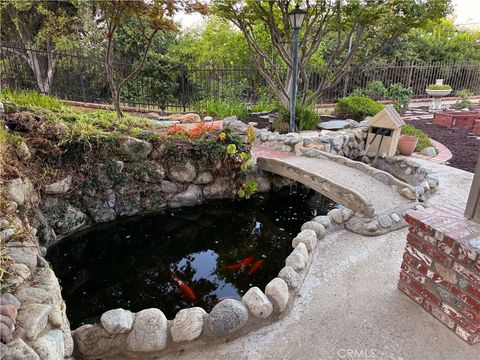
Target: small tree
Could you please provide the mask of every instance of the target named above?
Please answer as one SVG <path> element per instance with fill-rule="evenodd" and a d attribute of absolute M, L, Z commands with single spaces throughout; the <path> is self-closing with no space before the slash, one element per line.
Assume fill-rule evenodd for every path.
<path fill-rule="evenodd" d="M 445 16 L 450 10 L 450 0 L 353 0 L 349 1 L 335 0 L 304 1 L 282 0 L 246 0 L 242 1 L 220 0 L 213 0 L 214 12 L 235 24 L 243 33 L 256 68 L 283 105 L 287 106 L 290 100 L 292 57 L 292 46 L 293 30 L 290 24 L 288 14 L 297 3 L 306 11 L 306 15 L 300 37 L 298 67 L 299 80 L 298 93 L 300 100 L 307 102 L 316 101 L 325 91 L 336 86 L 354 66 L 360 67 L 380 54 L 394 39 L 416 27 L 420 27 L 430 20 L 435 20 Z M 265 31 L 269 39 L 266 47 L 262 36 Z M 312 75 L 321 79 L 313 84 Z"/>
<path fill-rule="evenodd" d="M 107 41 L 105 61 L 106 76 L 111 92 L 113 104 L 119 117 L 123 116 L 120 104 L 120 97 L 122 89 L 126 84 L 137 76 L 144 66 L 146 60 L 154 38 L 159 31 L 176 31 L 177 28 L 173 20 L 173 16 L 177 11 L 182 10 L 187 12 L 196 11 L 205 12 L 207 8 L 202 6 L 198 1 L 164 1 L 158 0 L 154 1 L 136 0 L 129 1 L 121 0 L 108 0 L 106 1 L 99 1 L 98 5 L 101 10 L 106 26 L 106 37 Z M 137 27 L 137 35 L 144 44 L 144 49 L 139 63 L 122 79 L 117 68 L 117 64 L 114 60 L 114 41 L 116 32 L 126 18 L 135 19 Z"/>
<path fill-rule="evenodd" d="M 36 81 L 39 91 L 43 93 L 50 93 L 53 79 L 57 64 L 57 51 L 73 44 L 82 30 L 83 20 L 85 20 L 86 8 L 85 3 L 72 1 L 60 1 L 9 0 L 0 2 L 0 28 L 2 39 L 2 51 L 14 53 L 27 62 L 32 71 Z"/>

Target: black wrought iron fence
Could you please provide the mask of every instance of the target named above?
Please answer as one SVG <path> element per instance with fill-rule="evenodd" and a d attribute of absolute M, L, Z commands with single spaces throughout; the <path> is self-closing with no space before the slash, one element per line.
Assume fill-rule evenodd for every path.
<path fill-rule="evenodd" d="M 167 62 L 154 69 L 146 68 L 123 89 L 121 99 L 125 105 L 163 109 L 169 111 L 187 111 L 198 100 L 206 98 L 233 98 L 248 102 L 255 102 L 261 98 L 273 98 L 265 81 L 254 68 L 222 67 L 209 66 L 192 68 L 179 64 Z M 49 92 L 62 99 L 98 103 L 111 103 L 111 98 L 105 74 L 104 61 L 101 56 L 84 56 L 80 54 L 50 53 L 44 50 L 30 49 L 2 45 L 0 52 L 0 84 L 1 88 L 39 90 L 38 80 L 26 59 L 34 53 L 40 61 L 38 65 L 46 74 L 47 58 L 54 56 L 56 61 L 53 75 L 48 85 Z M 317 102 L 331 102 L 358 88 L 365 88 L 372 80 L 381 80 L 386 85 L 397 83 L 412 88 L 414 98 L 424 97 L 427 84 L 434 83 L 437 78 L 443 78 L 445 83 L 452 86 L 454 95 L 457 90 L 467 89 L 480 95 L 480 63 L 398 62 L 393 64 L 372 65 L 361 68 L 352 67 L 347 77 L 336 86 L 323 92 Z M 115 66 L 118 76 L 124 76 L 131 71 L 133 64 L 119 61 Z M 314 89 L 321 80 L 321 76 L 312 69 L 309 88 Z"/>

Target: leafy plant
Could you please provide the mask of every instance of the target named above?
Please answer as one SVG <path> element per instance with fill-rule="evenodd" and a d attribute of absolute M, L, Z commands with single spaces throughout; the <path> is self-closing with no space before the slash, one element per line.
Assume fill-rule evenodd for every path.
<path fill-rule="evenodd" d="M 312 130 L 316 129 L 321 120 L 316 110 L 316 106 L 313 102 L 312 104 L 306 103 L 297 102 L 295 110 L 295 126 L 297 131 L 306 130 Z M 290 116 L 290 108 L 280 106 L 279 111 L 278 118 L 274 121 L 273 125 L 275 130 L 281 132 L 288 132 L 289 128 Z"/>
<path fill-rule="evenodd" d="M 463 109 L 467 108 L 468 109 L 472 109 L 473 105 L 472 101 L 468 98 L 474 95 L 473 93 L 466 89 L 455 92 L 457 93 L 455 95 L 461 99 L 455 103 L 455 107 L 458 109 Z"/>
<path fill-rule="evenodd" d="M 247 180 L 237 192 L 237 195 L 241 198 L 249 199 L 257 190 L 257 184 L 255 181 L 249 180 Z"/>
<path fill-rule="evenodd" d="M 218 118 L 224 118 L 228 116 L 237 116 L 238 119 L 244 119 L 248 118 L 249 111 L 247 106 L 244 102 L 234 99 L 220 99 L 208 98 L 210 99 L 205 99 L 198 102 L 193 105 L 194 109 L 198 112 Z"/>
<path fill-rule="evenodd" d="M 235 144 L 231 144 L 227 145 L 226 151 L 228 155 L 233 155 L 237 152 L 237 148 Z"/>
<path fill-rule="evenodd" d="M 400 112 L 409 105 L 414 91 L 410 88 L 405 88 L 401 83 L 397 83 L 389 86 L 388 91 L 388 98 L 392 100 L 395 107 L 398 112 Z"/>
<path fill-rule="evenodd" d="M 249 125 L 247 129 L 247 134 L 248 142 L 252 145 L 255 139 L 255 131 L 253 127 Z"/>
<path fill-rule="evenodd" d="M 410 135 L 414 136 L 418 138 L 418 142 L 415 151 L 419 152 L 428 147 L 432 147 L 433 145 L 428 135 L 423 131 L 414 127 L 413 125 L 407 124 L 402 127 L 401 132 L 402 135 Z"/>
<path fill-rule="evenodd" d="M 442 84 L 429 84 L 427 87 L 428 90 L 450 90 L 452 89 L 450 85 Z"/>
<path fill-rule="evenodd" d="M 340 117 L 345 118 L 351 118 L 357 121 L 362 121 L 367 116 L 372 116 L 376 114 L 384 108 L 384 106 L 367 97 L 355 95 L 351 95 L 338 101 L 335 108 L 335 114 Z"/>
<path fill-rule="evenodd" d="M 370 82 L 363 91 L 363 95 L 375 100 L 379 100 L 387 98 L 389 95 L 389 91 L 385 86 L 381 80 L 375 80 L 371 82 Z"/>
<path fill-rule="evenodd" d="M 271 99 L 266 96 L 262 94 L 261 94 L 260 98 L 252 105 L 252 111 L 255 112 L 271 112 L 276 110 L 278 106 L 273 103 Z"/>
<path fill-rule="evenodd" d="M 289 122 L 285 121 L 285 119 L 284 118 L 279 116 L 274 119 L 272 125 L 274 130 L 280 133 L 288 133 L 289 129 Z"/>

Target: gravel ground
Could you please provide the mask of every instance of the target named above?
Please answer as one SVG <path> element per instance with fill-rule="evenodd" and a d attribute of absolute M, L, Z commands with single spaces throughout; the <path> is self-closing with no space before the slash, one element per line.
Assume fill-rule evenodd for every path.
<path fill-rule="evenodd" d="M 470 133 L 471 130 L 455 128 L 450 129 L 433 124 L 431 120 L 407 120 L 406 122 L 427 133 L 429 137 L 445 145 L 452 153 L 453 157 L 448 163 L 450 166 L 471 172 L 474 172 L 478 157 L 478 153 L 480 144 L 480 138 Z"/>

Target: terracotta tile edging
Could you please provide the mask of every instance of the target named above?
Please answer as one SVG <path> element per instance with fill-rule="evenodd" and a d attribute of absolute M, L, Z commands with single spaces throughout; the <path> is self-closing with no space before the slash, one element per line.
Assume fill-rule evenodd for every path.
<path fill-rule="evenodd" d="M 427 160 L 435 162 L 440 164 L 444 164 L 450 160 L 453 156 L 450 150 L 444 145 L 432 139 L 431 138 L 432 145 L 437 149 L 438 153 L 435 157 L 431 157 L 423 155 L 419 153 L 415 153 L 411 156 L 418 158 Z"/>

